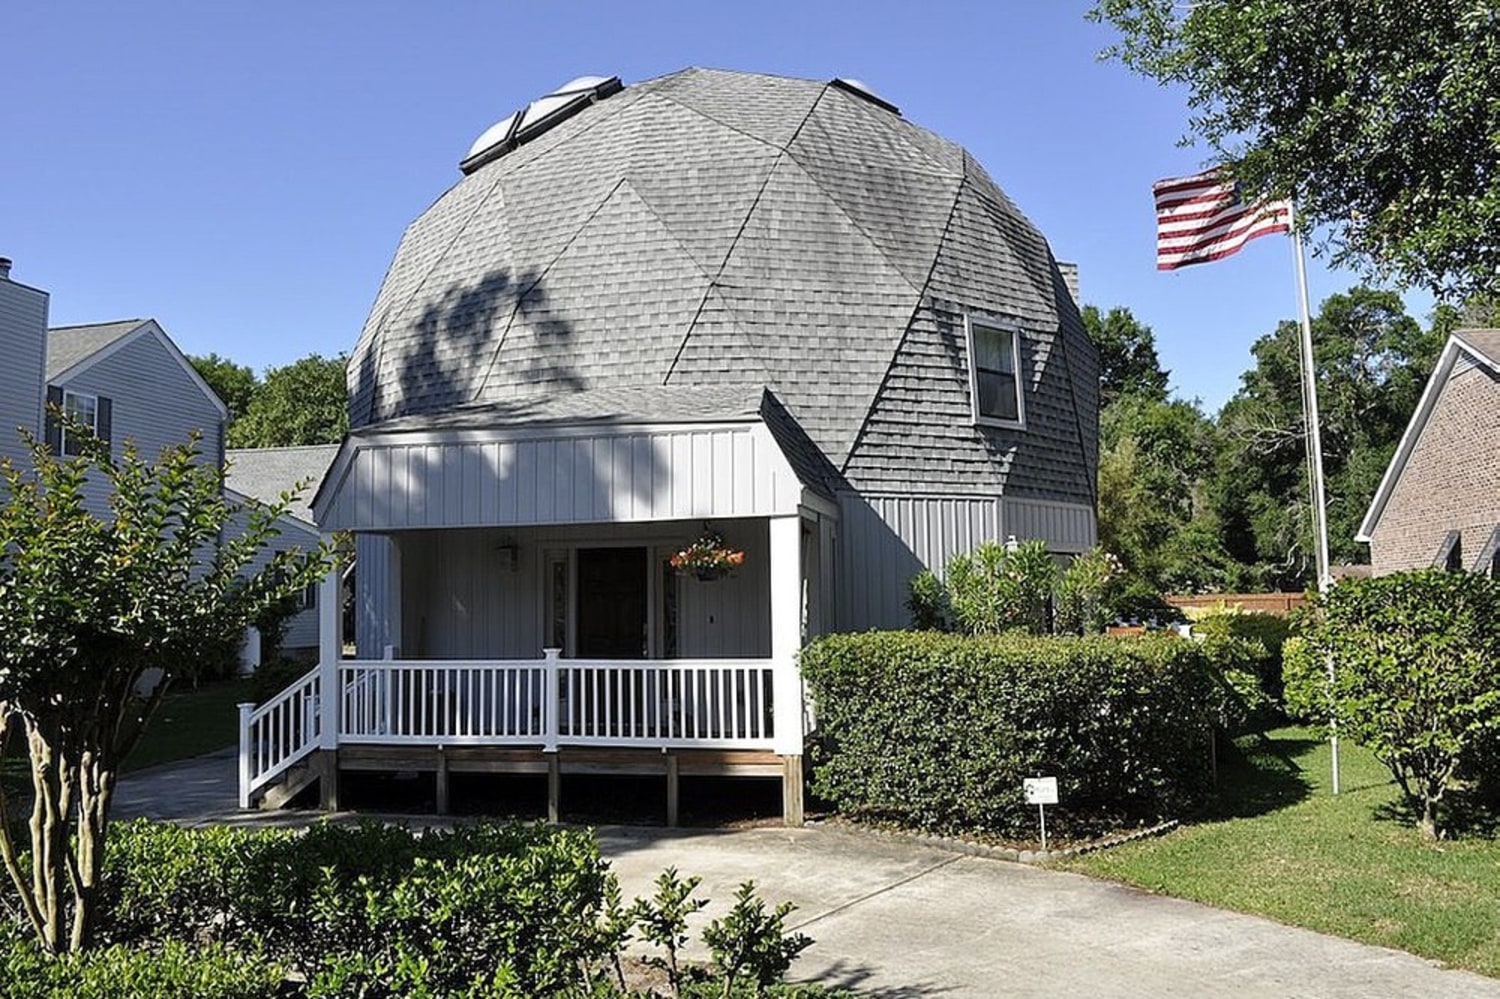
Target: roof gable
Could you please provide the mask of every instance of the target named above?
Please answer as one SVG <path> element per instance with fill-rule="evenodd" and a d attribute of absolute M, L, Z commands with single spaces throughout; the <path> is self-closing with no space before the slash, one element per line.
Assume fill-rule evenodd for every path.
<path fill-rule="evenodd" d="M 1382 515 L 1436 407 L 1442 393 L 1460 363 L 1478 365 L 1500 377 L 1500 330 L 1493 329 L 1459 331 L 1450 336 L 1442 351 L 1415 410 L 1366 513 L 1356 537 L 1358 541 L 1369 543 Z"/>
<path fill-rule="evenodd" d="M 92 362 L 107 349 L 123 346 L 123 341 L 149 321 L 140 318 L 102 323 L 57 327 L 48 330 L 46 375 L 49 382 L 57 382 L 77 373 L 86 362 Z"/>
<path fill-rule="evenodd" d="M 62 385 L 131 344 L 147 338 L 155 340 L 182 372 L 214 407 L 222 419 L 228 419 L 227 407 L 199 374 L 188 359 L 154 319 L 135 319 L 105 323 L 51 328 L 48 332 L 47 384 Z"/>

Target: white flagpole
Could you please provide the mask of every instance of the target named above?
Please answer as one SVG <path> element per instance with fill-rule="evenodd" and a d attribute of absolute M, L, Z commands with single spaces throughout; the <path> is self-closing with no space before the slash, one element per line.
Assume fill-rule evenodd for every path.
<path fill-rule="evenodd" d="M 1301 328 L 1300 354 L 1303 379 L 1303 394 L 1316 551 L 1316 568 L 1319 594 L 1326 594 L 1331 582 L 1326 514 L 1326 497 L 1324 481 L 1319 412 L 1315 374 L 1315 357 L 1311 329 L 1310 306 L 1303 243 L 1297 226 L 1292 202 L 1288 202 L 1289 219 L 1298 281 Z M 1331 752 L 1332 794 L 1340 794 L 1340 776 L 1337 729 L 1331 724 L 1330 743 Z M 1334 668 L 1331 658 L 1327 666 L 1330 685 L 1334 682 Z"/>

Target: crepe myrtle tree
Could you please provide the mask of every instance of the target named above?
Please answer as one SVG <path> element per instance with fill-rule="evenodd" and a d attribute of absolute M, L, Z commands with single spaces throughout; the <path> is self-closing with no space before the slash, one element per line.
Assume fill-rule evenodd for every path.
<path fill-rule="evenodd" d="M 318 580 L 332 564 L 329 549 L 278 552 L 256 571 L 251 564 L 277 532 L 274 523 L 287 504 L 242 506 L 225 499 L 222 470 L 200 458 L 198 437 L 166 449 L 152 462 L 127 441 L 117 458 L 81 426 L 69 430 L 88 440 L 80 456 L 63 460 L 30 438 L 31 468 L 0 464 L 0 688 L 0 747 L 24 748 L 30 771 L 30 793 L 8 800 L 0 786 L 0 855 L 23 917 L 46 952 L 55 954 L 87 947 L 95 915 L 111 801 L 120 764 L 135 746 L 173 680 L 192 675 L 211 649 L 232 640 L 269 607 Z M 92 513 L 86 496 L 103 486 L 109 495 L 107 514 Z M 30 809 L 28 822 L 12 821 L 11 808 Z"/>
<path fill-rule="evenodd" d="M 1460 768 L 1500 726 L 1500 610 L 1500 584 L 1480 574 L 1427 569 L 1341 582 L 1318 600 L 1313 620 L 1302 641 L 1288 643 L 1284 653 L 1286 697 L 1289 712 L 1319 724 L 1331 721 L 1335 730 L 1369 749 L 1391 772 L 1426 839 L 1439 837 L 1439 807 Z"/>

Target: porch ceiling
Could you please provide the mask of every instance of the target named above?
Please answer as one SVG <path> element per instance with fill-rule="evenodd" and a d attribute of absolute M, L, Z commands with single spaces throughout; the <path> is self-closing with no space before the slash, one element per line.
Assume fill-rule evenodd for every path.
<path fill-rule="evenodd" d="M 798 428 L 785 426 L 776 407 L 762 416 L 770 397 L 762 388 L 685 389 L 654 387 L 581 392 L 512 403 L 464 408 L 433 416 L 403 418 L 363 429 L 347 438 L 313 502 L 314 514 L 322 530 L 376 531 L 431 528 L 613 522 L 786 515 L 796 513 L 806 488 L 827 493 L 812 457 L 798 447 Z"/>

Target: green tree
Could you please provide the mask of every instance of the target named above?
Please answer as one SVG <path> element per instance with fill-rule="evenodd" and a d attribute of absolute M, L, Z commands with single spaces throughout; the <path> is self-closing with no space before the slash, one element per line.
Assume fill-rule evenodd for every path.
<path fill-rule="evenodd" d="M 266 608 L 316 581 L 329 566 L 327 551 L 280 551 L 257 573 L 249 568 L 276 532 L 274 522 L 285 506 L 240 508 L 224 499 L 222 470 L 199 460 L 196 442 L 166 449 L 150 464 L 127 442 L 118 460 L 92 438 L 81 456 L 61 461 L 32 441 L 33 470 L 0 464 L 0 680 L 0 747 L 14 744 L 12 733 L 21 736 L 31 772 L 30 822 L 23 828 L 12 822 L 0 787 L 0 857 L 14 887 L 19 911 L 49 954 L 81 949 L 89 942 L 95 916 L 110 807 L 119 765 L 133 748 L 174 678 L 193 672 L 209 652 L 236 636 Z M 106 482 L 110 498 L 107 516 L 89 511 L 85 485 Z M 233 519 L 243 531 L 221 543 L 221 532 Z"/>
<path fill-rule="evenodd" d="M 1359 287 L 1325 300 L 1313 322 L 1331 557 L 1334 562 L 1365 562 L 1368 551 L 1353 538 L 1408 421 L 1441 348 L 1442 336 L 1411 319 L 1396 293 Z M 1209 490 L 1229 554 L 1251 568 L 1256 585 L 1299 590 L 1314 577 L 1298 324 L 1285 321 L 1253 345 L 1254 366 L 1242 375 L 1241 387 L 1220 412 L 1218 422 L 1221 444 Z"/>
<path fill-rule="evenodd" d="M 1100 545 L 1119 556 L 1129 571 L 1159 592 L 1188 592 L 1223 589 L 1232 575 L 1228 559 L 1217 542 L 1217 529 L 1203 495 L 1202 479 L 1212 470 L 1217 450 L 1217 432 L 1195 403 L 1154 398 L 1148 395 L 1124 395 L 1105 408 L 1101 415 L 1098 516 Z"/>
<path fill-rule="evenodd" d="M 1187 89 L 1188 139 L 1202 141 L 1254 196 L 1294 197 L 1305 221 L 1331 227 L 1333 257 L 1448 294 L 1500 291 L 1500 13 L 1492 0 L 1320 0 L 1314 4 L 1297 0 L 1206 0 L 1188 5 L 1174 0 L 1098 0 L 1089 15 L 1120 30 L 1121 40 L 1105 53 L 1146 77 Z"/>
<path fill-rule="evenodd" d="M 1489 734 L 1500 729 L 1500 682 L 1493 665 L 1500 660 L 1500 585 L 1480 574 L 1423 570 L 1339 583 L 1321 600 L 1304 646 L 1289 645 L 1286 672 L 1287 703 L 1294 714 L 1321 723 L 1332 716 L 1339 732 L 1368 748 L 1391 771 L 1427 838 L 1438 836 L 1438 809 L 1458 768 Z M 1325 663 L 1334 666 L 1331 683 Z"/>
<path fill-rule="evenodd" d="M 269 447 L 333 443 L 339 442 L 348 429 L 348 407 L 345 375 L 346 357 L 327 358 L 314 354 L 292 364 L 267 370 L 262 384 L 242 419 L 235 422 L 228 433 L 230 447 Z"/>
<path fill-rule="evenodd" d="M 1158 401 L 1166 400 L 1169 373 L 1161 368 L 1152 329 L 1138 321 L 1127 308 L 1115 307 L 1103 314 L 1097 306 L 1087 304 L 1082 311 L 1082 319 L 1088 336 L 1099 352 L 1101 405 L 1106 406 L 1123 395 L 1141 396 Z"/>
<path fill-rule="evenodd" d="M 259 388 L 259 380 L 250 367 L 238 364 L 215 353 L 188 358 L 193 367 L 218 396 L 228 409 L 230 425 L 244 416 Z"/>

